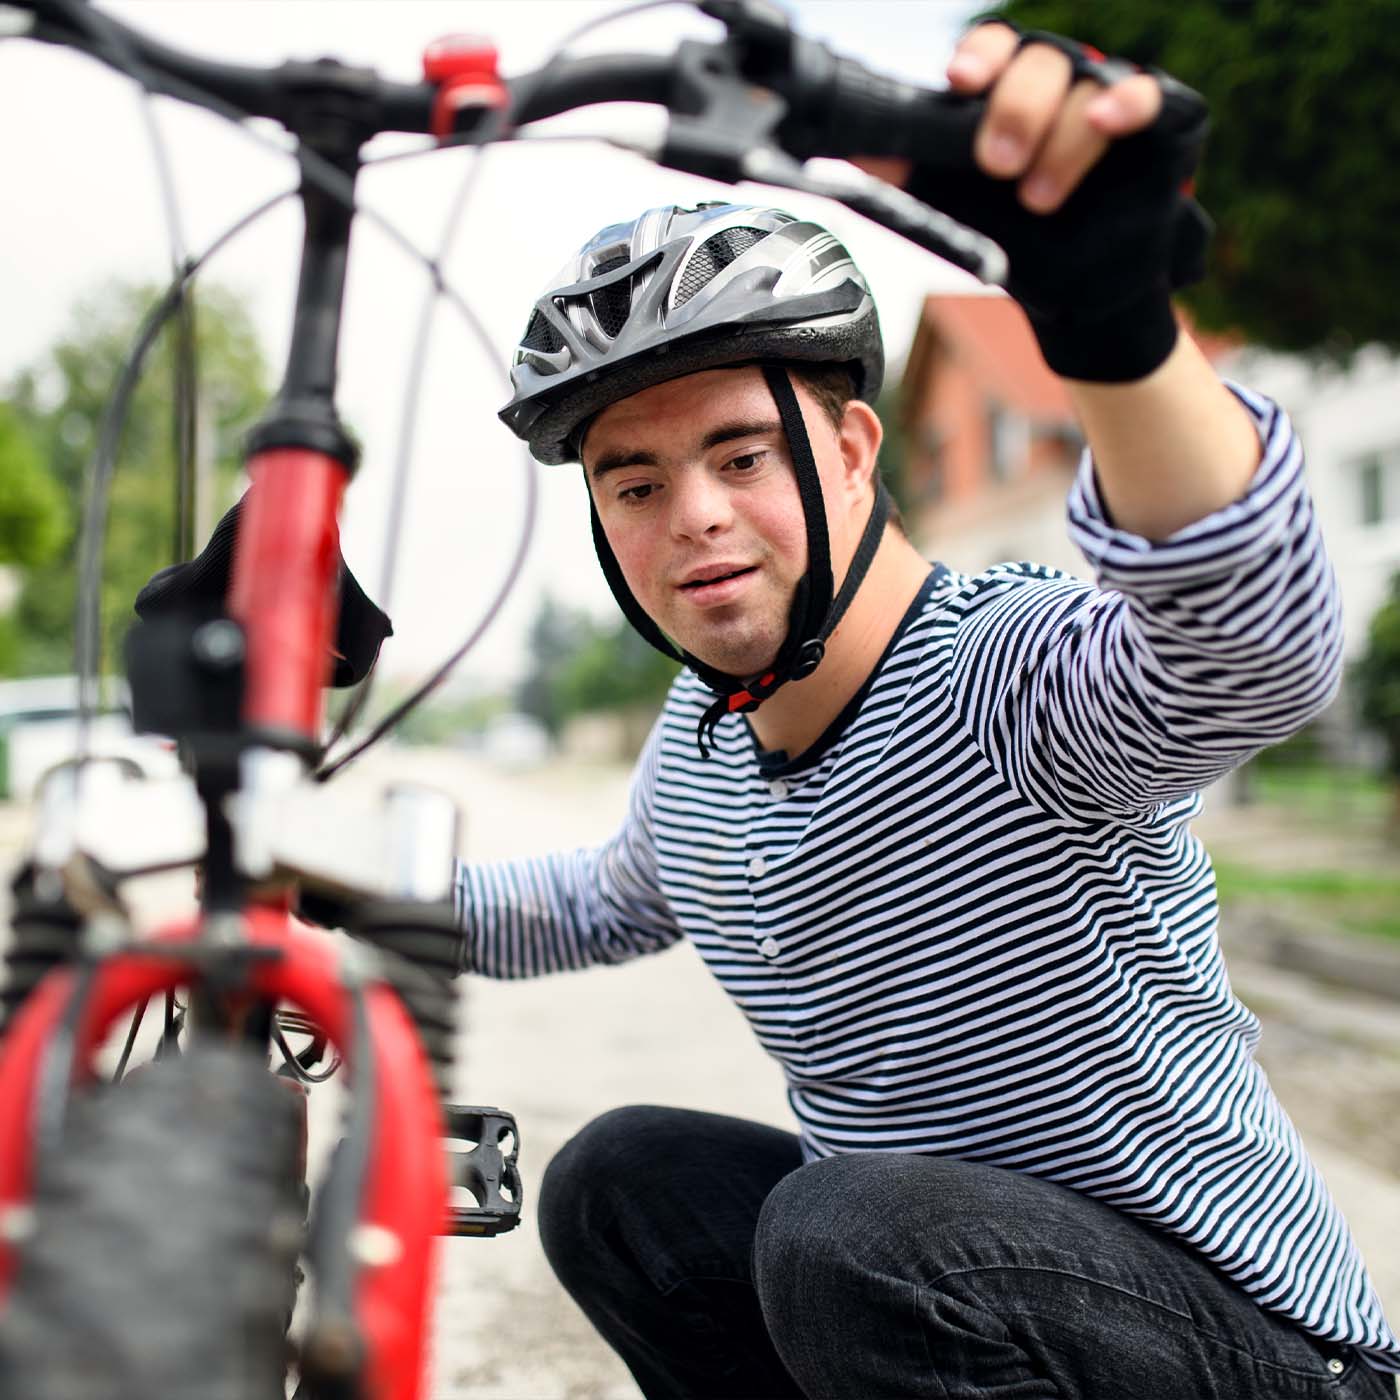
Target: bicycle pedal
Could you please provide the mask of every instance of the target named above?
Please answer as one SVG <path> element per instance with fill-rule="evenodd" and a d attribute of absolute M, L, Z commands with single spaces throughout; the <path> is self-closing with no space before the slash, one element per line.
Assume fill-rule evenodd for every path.
<path fill-rule="evenodd" d="M 447 1222 L 441 1233 L 456 1236 L 492 1236 L 508 1232 L 520 1223 L 522 1193 L 518 1165 L 519 1133 L 512 1113 L 496 1108 L 444 1104 L 446 1134 L 444 1142 L 449 1157 L 451 1197 Z"/>

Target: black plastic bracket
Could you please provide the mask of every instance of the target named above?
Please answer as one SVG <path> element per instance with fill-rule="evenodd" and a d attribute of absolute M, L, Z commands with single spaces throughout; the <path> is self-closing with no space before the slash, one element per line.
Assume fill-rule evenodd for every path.
<path fill-rule="evenodd" d="M 280 394 L 269 406 L 263 418 L 245 433 L 243 445 L 246 454 L 251 455 L 274 449 L 297 448 L 326 454 L 342 464 L 351 475 L 356 471 L 360 457 L 360 445 L 340 421 L 332 403 L 323 398 L 308 396 L 293 399 Z"/>
<path fill-rule="evenodd" d="M 192 613 L 156 618 L 133 627 L 127 637 L 126 660 L 132 696 L 133 726 L 138 732 L 154 732 L 199 745 L 200 741 L 233 737 L 238 734 L 244 689 L 245 639 L 240 624 L 221 616 L 202 618 Z"/>
<path fill-rule="evenodd" d="M 787 113 L 787 103 L 774 92 L 752 86 L 743 76 L 731 43 L 710 44 L 687 39 L 678 46 L 672 112 L 659 162 L 665 166 L 727 182 L 748 178 L 754 151 L 764 150 L 774 164 L 791 163 L 776 144 L 775 134 Z"/>

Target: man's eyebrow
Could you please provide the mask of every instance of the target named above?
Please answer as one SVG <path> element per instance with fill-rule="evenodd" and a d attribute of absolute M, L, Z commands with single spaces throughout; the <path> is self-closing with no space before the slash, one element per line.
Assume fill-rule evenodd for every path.
<path fill-rule="evenodd" d="M 704 452 L 729 441 L 745 437 L 776 434 L 782 429 L 777 418 L 760 419 L 737 421 L 719 425 L 707 432 L 699 442 L 699 451 Z M 589 477 L 595 481 L 612 471 L 632 466 L 659 466 L 659 459 L 654 452 L 623 448 L 602 454 L 589 470 Z"/>
<path fill-rule="evenodd" d="M 597 481 L 609 472 L 632 466 L 658 466 L 658 460 L 654 453 L 641 450 L 621 449 L 601 455 L 588 472 L 591 479 Z"/>
<path fill-rule="evenodd" d="M 706 451 L 725 442 L 741 437 L 766 435 L 779 432 L 782 426 L 777 418 L 766 418 L 756 420 L 740 421 L 718 426 L 705 435 L 700 444 L 701 451 Z"/>

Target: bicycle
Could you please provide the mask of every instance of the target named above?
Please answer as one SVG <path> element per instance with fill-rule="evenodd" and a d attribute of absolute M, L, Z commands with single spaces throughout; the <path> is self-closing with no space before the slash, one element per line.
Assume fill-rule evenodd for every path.
<path fill-rule="evenodd" d="M 488 46 L 444 43 L 428 50 L 422 84 L 396 84 L 328 60 L 264 70 L 205 61 L 164 47 L 76 0 L 20 0 L 31 38 L 78 47 L 157 91 L 233 117 L 273 117 L 297 139 L 305 229 L 293 331 L 283 387 L 247 441 L 251 495 L 209 565 L 229 564 L 223 608 L 178 610 L 135 633 L 128 662 L 137 724 L 179 740 L 193 776 L 150 806 L 144 859 L 121 869 L 102 859 L 102 832 L 132 823 L 149 793 L 94 760 L 59 770 L 45 788 L 34 856 L 20 876 L 0 1081 L 0 1377 L 29 1395 L 266 1395 L 281 1381 L 285 1322 L 301 1242 L 296 1105 L 265 1070 L 270 1043 L 309 1073 L 327 1041 L 345 1058 L 354 1098 L 346 1135 L 322 1188 L 305 1250 L 317 1295 L 297 1360 L 306 1394 L 411 1400 L 423 1392 L 426 1312 L 438 1233 L 494 1235 L 519 1223 L 515 1119 L 500 1110 L 448 1105 L 457 931 L 448 888 L 456 837 L 451 806 L 427 791 L 401 791 L 366 825 L 369 838 L 346 859 L 347 827 L 324 781 L 363 745 L 328 763 L 321 716 L 340 603 L 350 602 L 338 553 L 337 511 L 358 453 L 333 404 L 340 310 L 363 144 L 382 130 L 425 133 L 441 147 L 512 141 L 529 122 L 596 101 L 656 102 L 672 114 L 664 141 L 640 152 L 665 166 L 725 181 L 751 180 L 829 196 L 992 283 L 1005 281 L 1005 259 L 994 243 L 868 174 L 813 172 L 812 156 L 937 157 L 966 170 L 981 103 L 885 78 L 799 34 L 762 0 L 706 0 L 698 7 L 725 27 L 717 42 L 683 41 L 672 55 L 562 60 L 516 79 L 501 79 Z M 195 1049 L 158 1065 L 122 1095 L 72 1092 L 93 1079 L 93 1052 L 118 1014 L 176 986 L 184 987 Z M 125 878 L 198 862 L 204 871 L 200 916 L 135 939 L 119 893 Z M 92 559 L 123 401 L 158 328 L 178 310 L 198 262 L 187 262 L 141 331 L 100 446 L 85 534 Z M 335 900 L 353 940 L 333 948 L 291 923 L 292 887 Z M 165 1214 L 182 1219 L 170 1248 L 150 1249 L 130 1278 L 92 1260 L 90 1232 L 139 1244 L 160 1239 Z M 210 1256 L 230 1261 L 238 1297 L 176 1286 L 207 1268 Z M 193 791 L 203 808 L 203 841 L 180 845 L 172 812 Z M 94 603 L 85 601 L 79 620 L 80 671 L 96 671 Z M 78 1318 L 106 1348 L 94 1364 L 56 1324 Z M 294 1056 L 284 1042 L 290 1024 L 313 1034 L 312 1051 Z M 151 1315 L 134 1300 L 151 1298 L 169 1333 L 150 1349 Z M 290 1002 L 307 1020 L 289 1024 L 277 1005 Z M 449 1174 L 442 1140 L 457 1147 Z"/>

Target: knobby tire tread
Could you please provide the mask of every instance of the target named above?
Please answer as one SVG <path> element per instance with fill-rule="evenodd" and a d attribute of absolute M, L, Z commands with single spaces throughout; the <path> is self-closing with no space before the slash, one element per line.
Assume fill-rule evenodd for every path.
<path fill-rule="evenodd" d="M 302 1214 L 300 1163 L 301 1107 L 259 1058 L 242 1049 L 204 1048 L 145 1067 L 120 1084 L 73 1099 L 60 1149 L 38 1164 L 35 1231 L 24 1245 L 8 1304 L 0 1314 L 0 1396 L 28 1400 L 283 1400 L 286 1354 L 285 1329 L 292 1305 Z"/>

